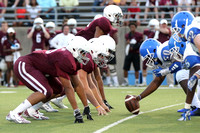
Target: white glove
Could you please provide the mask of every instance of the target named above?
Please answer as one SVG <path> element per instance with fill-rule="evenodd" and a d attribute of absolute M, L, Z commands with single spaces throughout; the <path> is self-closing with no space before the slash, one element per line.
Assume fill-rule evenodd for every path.
<path fill-rule="evenodd" d="M 136 44 L 138 42 L 134 39 L 131 39 L 130 44 Z"/>
<path fill-rule="evenodd" d="M 73 27 L 72 32 L 73 34 L 77 34 L 77 30 L 74 28 Z"/>
<path fill-rule="evenodd" d="M 43 32 L 47 31 L 46 30 L 45 28 L 41 23 L 40 27 L 41 26 Z"/>
<path fill-rule="evenodd" d="M 31 32 L 34 32 L 35 30 L 36 25 L 34 24 L 31 30 Z"/>
<path fill-rule="evenodd" d="M 160 72 L 161 75 L 164 76 L 165 76 L 170 73 L 170 72 L 169 68 L 165 68 L 167 69 L 162 69 Z"/>

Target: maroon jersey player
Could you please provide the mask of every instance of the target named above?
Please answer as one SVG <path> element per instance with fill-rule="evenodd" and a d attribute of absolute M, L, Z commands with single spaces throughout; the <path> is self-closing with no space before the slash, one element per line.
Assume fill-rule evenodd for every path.
<path fill-rule="evenodd" d="M 74 110 L 74 114 L 76 119 L 75 122 L 83 123 L 83 120 L 79 110 L 75 99 L 74 90 L 75 89 L 82 102 L 85 107 L 88 107 L 87 113 L 90 114 L 90 112 L 85 93 L 84 92 L 83 87 L 78 76 L 77 75 L 77 71 L 83 66 L 78 62 L 85 63 L 86 58 L 80 53 L 79 48 L 86 50 L 85 46 L 87 42 L 86 40 L 80 37 L 78 37 L 72 41 L 73 45 L 67 49 L 65 48 L 60 49 L 56 50 L 46 51 L 47 50 L 40 51 L 36 51 L 31 54 L 21 57 L 17 60 L 15 64 L 14 71 L 18 78 L 30 89 L 34 91 L 28 98 L 15 109 L 9 113 L 6 117 L 7 120 L 16 122 L 17 123 L 32 123 L 25 119 L 20 114 L 33 105 L 37 104 L 38 106 L 52 97 L 53 95 L 58 94 L 62 91 L 62 88 L 56 80 L 55 77 L 59 77 L 60 82 L 65 89 L 66 94 L 71 105 Z M 36 119 L 49 119 L 45 117 L 38 114 L 32 117 Z M 82 42 L 79 46 L 76 42 L 78 40 Z M 75 87 L 73 88 L 71 84 L 71 80 Z M 54 86 L 59 85 L 56 87 Z"/>
<path fill-rule="evenodd" d="M 50 36 L 48 32 L 46 30 L 43 25 L 43 20 L 41 18 L 37 18 L 34 20 L 34 24 L 32 28 L 33 29 L 28 30 L 28 34 L 27 36 L 28 38 L 32 38 L 32 43 L 33 43 L 31 51 L 34 52 L 32 51 L 40 50 L 44 50 L 45 48 L 45 37 L 47 40 Z"/>

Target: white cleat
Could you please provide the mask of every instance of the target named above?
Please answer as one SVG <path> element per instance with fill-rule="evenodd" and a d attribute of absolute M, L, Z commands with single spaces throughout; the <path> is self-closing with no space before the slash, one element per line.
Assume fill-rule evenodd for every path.
<path fill-rule="evenodd" d="M 55 98 L 51 100 L 52 103 L 58 107 L 61 108 L 65 109 L 68 108 L 68 107 L 63 104 L 62 100 L 59 100 Z"/>
<path fill-rule="evenodd" d="M 27 109 L 24 113 L 23 115 L 26 117 L 32 118 L 36 120 L 49 120 L 49 117 L 48 117 L 41 115 L 40 114 L 38 111 L 39 110 L 35 110 L 31 109 L 33 110 Z"/>
<path fill-rule="evenodd" d="M 41 108 L 42 109 L 46 111 L 47 112 L 57 112 L 59 111 L 55 109 L 50 105 L 49 101 L 48 103 L 43 104 Z"/>
<path fill-rule="evenodd" d="M 16 122 L 14 123 L 24 124 L 28 124 L 32 122 L 30 121 L 29 121 L 24 118 L 20 115 L 18 114 L 14 114 L 11 110 L 7 116 L 6 115 L 6 120 Z"/>

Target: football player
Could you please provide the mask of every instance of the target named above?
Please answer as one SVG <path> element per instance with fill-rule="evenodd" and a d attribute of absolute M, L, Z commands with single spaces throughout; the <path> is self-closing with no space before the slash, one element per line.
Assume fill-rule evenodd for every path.
<path fill-rule="evenodd" d="M 36 51 L 31 54 L 24 56 L 20 57 L 16 62 L 14 67 L 14 71 L 17 77 L 30 89 L 34 92 L 18 106 L 18 107 L 11 111 L 9 113 L 6 117 L 7 120 L 12 121 L 16 123 L 32 123 L 21 116 L 21 115 L 25 110 L 34 105 L 37 104 L 35 108 L 39 107 L 47 101 L 56 94 L 60 94 L 62 90 L 62 86 L 64 87 L 66 95 L 74 111 L 75 121 L 73 122 L 83 123 L 83 119 L 79 109 L 78 108 L 77 103 L 75 98 L 74 89 L 75 89 L 85 108 L 83 113 L 86 113 L 87 117 L 91 116 L 90 114 L 90 110 L 88 105 L 87 100 L 83 87 L 82 83 L 77 75 L 77 71 L 82 68 L 82 64 L 85 65 L 90 59 L 86 57 L 87 51 L 86 44 L 88 43 L 83 37 L 77 37 L 70 42 L 73 43 L 68 49 L 64 48 L 49 51 L 43 50 Z M 36 119 L 50 119 L 47 117 L 43 116 L 36 111 L 33 117 Z M 81 41 L 82 43 L 77 44 L 77 41 Z M 60 81 L 58 81 L 56 77 L 58 77 Z M 71 81 L 72 81 L 74 88 L 72 86 Z"/>
<path fill-rule="evenodd" d="M 50 38 L 50 35 L 49 34 L 44 27 L 43 22 L 44 24 L 43 19 L 40 18 L 36 18 L 34 21 L 33 28 L 32 26 L 31 30 L 28 30 L 28 33 L 27 38 L 32 38 L 32 42 L 33 44 L 31 52 L 38 50 L 44 50 L 45 48 L 45 38 L 48 39 Z"/>

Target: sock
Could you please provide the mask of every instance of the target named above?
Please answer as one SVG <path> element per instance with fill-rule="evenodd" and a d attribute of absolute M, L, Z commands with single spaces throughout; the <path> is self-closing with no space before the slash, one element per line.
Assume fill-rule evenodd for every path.
<path fill-rule="evenodd" d="M 115 86 L 119 86 L 118 77 L 116 76 L 111 77 L 113 78 L 114 84 Z"/>
<path fill-rule="evenodd" d="M 195 92 L 191 105 L 192 106 L 197 106 L 195 107 L 200 108 L 200 102 Z"/>
<path fill-rule="evenodd" d="M 106 79 L 108 85 L 111 84 L 111 77 L 109 76 L 107 76 Z"/>
<path fill-rule="evenodd" d="M 143 76 L 143 83 L 146 84 L 146 76 Z"/>
<path fill-rule="evenodd" d="M 36 110 L 37 110 L 45 103 L 42 102 L 40 102 L 36 104 L 31 107 L 32 108 Z M 48 103 L 48 102 L 47 101 L 47 103 Z"/>
<path fill-rule="evenodd" d="M 55 99 L 60 100 L 62 101 L 66 96 L 67 95 L 62 95 L 64 96 L 61 96 Z"/>
<path fill-rule="evenodd" d="M 200 80 L 198 80 L 197 89 L 196 93 L 199 100 L 200 100 Z"/>
<path fill-rule="evenodd" d="M 30 102 L 26 99 L 23 103 L 21 103 L 18 107 L 13 110 L 13 112 L 18 114 L 19 113 L 23 112 L 27 109 L 32 106 Z"/>
<path fill-rule="evenodd" d="M 124 78 L 124 79 L 128 84 L 128 78 Z"/>
<path fill-rule="evenodd" d="M 139 79 L 135 79 L 135 85 L 138 85 L 139 83 Z"/>

